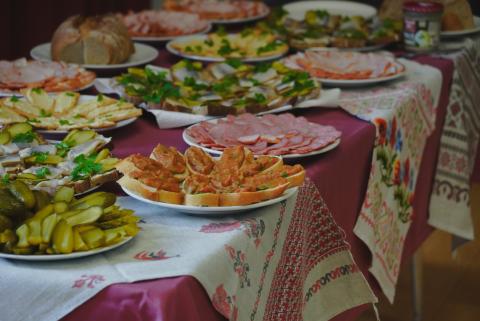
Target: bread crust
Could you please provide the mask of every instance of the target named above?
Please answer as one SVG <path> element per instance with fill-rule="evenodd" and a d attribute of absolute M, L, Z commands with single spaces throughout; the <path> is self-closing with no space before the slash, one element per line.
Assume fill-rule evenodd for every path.
<path fill-rule="evenodd" d="M 220 206 L 220 194 L 214 193 L 200 193 L 198 194 L 185 194 L 185 205 L 191 206 L 208 207 L 215 207 Z"/>
<path fill-rule="evenodd" d="M 135 193 L 140 195 L 145 198 L 155 201 L 160 202 L 174 204 L 184 204 L 184 193 L 165 191 L 167 190 L 157 190 L 156 188 L 148 186 L 135 179 L 128 177 L 130 176 L 124 175 L 118 182 L 120 185 Z"/>
<path fill-rule="evenodd" d="M 268 189 L 260 191 L 250 192 L 244 192 L 224 193 L 220 194 L 220 206 L 243 206 L 252 204 L 260 202 L 267 200 L 276 198 L 282 195 L 289 186 L 289 183 L 287 183 Z"/>

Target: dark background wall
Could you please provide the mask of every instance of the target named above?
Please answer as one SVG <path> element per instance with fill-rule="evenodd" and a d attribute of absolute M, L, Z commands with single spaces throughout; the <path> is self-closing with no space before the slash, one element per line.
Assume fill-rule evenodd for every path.
<path fill-rule="evenodd" d="M 151 0 L 0 0 L 0 59 L 14 59 L 22 57 L 29 57 L 29 52 L 32 47 L 41 43 L 50 41 L 52 35 L 57 26 L 69 16 L 77 14 L 91 15 L 112 12 L 125 12 L 129 10 L 139 10 L 149 8 Z M 471 0 L 470 2 L 476 15 L 480 15 L 480 0 Z M 279 0 L 265 0 L 269 5 L 276 6 L 293 1 Z M 381 0 L 366 0 L 361 2 L 369 3 L 378 7 L 381 3 Z"/>

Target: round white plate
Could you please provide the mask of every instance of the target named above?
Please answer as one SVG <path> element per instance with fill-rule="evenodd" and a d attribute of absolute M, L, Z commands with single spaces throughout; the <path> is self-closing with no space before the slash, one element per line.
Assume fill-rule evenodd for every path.
<path fill-rule="evenodd" d="M 85 68 L 96 70 L 125 69 L 125 68 L 137 66 L 149 63 L 157 58 L 158 52 L 155 48 L 148 45 L 138 43 L 134 43 L 135 51 L 129 58 L 126 62 L 120 64 L 102 65 L 87 64 L 79 65 Z M 42 60 L 51 61 L 51 43 L 45 43 L 35 47 L 30 51 L 30 55 L 37 60 Z"/>
<path fill-rule="evenodd" d="M 270 14 L 270 9 L 269 7 L 267 11 L 256 16 L 235 19 L 225 20 L 208 20 L 212 23 L 217 24 L 233 24 L 246 23 L 255 21 L 260 20 L 266 17 Z"/>
<path fill-rule="evenodd" d="M 475 27 L 471 29 L 462 30 L 456 31 L 441 31 L 440 36 L 445 38 L 460 37 L 480 32 L 480 17 L 474 16 L 474 21 Z"/>
<path fill-rule="evenodd" d="M 139 117 L 136 117 L 132 118 L 116 122 L 116 125 L 111 127 L 101 128 L 92 128 L 92 130 L 94 130 L 98 132 L 103 132 L 108 131 L 119 128 L 124 127 L 134 122 Z M 33 126 L 38 133 L 47 134 L 68 134 L 69 130 L 50 130 L 38 128 L 35 128 L 35 126 Z M 81 103 L 91 99 L 95 99 L 96 96 L 92 95 L 80 95 L 78 102 Z"/>
<path fill-rule="evenodd" d="M 132 239 L 134 237 L 129 237 L 124 240 L 116 244 L 106 247 L 104 247 L 88 251 L 75 252 L 68 254 L 56 254 L 34 255 L 19 255 L 3 253 L 0 252 L 0 258 L 13 259 L 17 260 L 32 261 L 54 261 L 71 259 L 80 258 L 88 256 L 94 255 L 115 249 L 123 245 Z"/>
<path fill-rule="evenodd" d="M 181 36 L 167 36 L 163 37 L 149 36 L 136 36 L 132 37 L 132 40 L 141 42 L 150 43 L 166 42 L 180 37 L 186 36 L 188 35 L 183 35 Z M 196 35 L 208 33 L 212 28 L 212 24 L 209 22 L 206 28 L 203 30 L 190 34 L 188 36 L 192 35 Z"/>
<path fill-rule="evenodd" d="M 325 153 L 336 148 L 340 144 L 341 140 L 340 137 L 332 143 L 320 149 L 313 151 L 309 153 L 301 154 L 289 154 L 280 155 L 278 156 L 284 159 L 292 159 L 308 157 Z M 195 124 L 190 126 L 183 131 L 182 135 L 183 141 L 190 146 L 194 146 L 200 148 L 206 152 L 215 155 L 222 155 L 223 151 L 212 149 L 199 144 L 187 133 L 187 129 L 194 126 L 199 126 Z M 209 122 L 216 123 L 218 119 L 207 121 Z"/>
<path fill-rule="evenodd" d="M 180 57 L 190 59 L 207 62 L 221 62 L 226 60 L 226 58 L 220 57 L 203 56 L 190 53 L 184 53 L 179 51 L 173 47 L 174 44 L 188 42 L 192 40 L 198 40 L 202 41 L 207 39 L 207 35 L 194 35 L 192 36 L 186 36 L 177 38 L 168 42 L 166 48 L 169 52 Z M 273 60 L 280 58 L 285 55 L 288 51 L 288 45 L 287 48 L 284 52 L 278 54 L 266 56 L 258 57 L 251 57 L 235 58 L 245 62 L 263 62 Z"/>
<path fill-rule="evenodd" d="M 394 80 L 402 77 L 407 73 L 404 71 L 397 74 L 386 77 L 375 78 L 371 79 L 366 79 L 354 80 L 350 79 L 346 80 L 335 79 L 321 78 L 317 78 L 323 85 L 348 88 L 349 87 L 356 87 L 367 86 L 380 83 Z"/>
<path fill-rule="evenodd" d="M 181 205 L 159 202 L 150 200 L 143 197 L 121 186 L 122 190 L 127 194 L 132 197 L 140 201 L 166 208 L 175 210 L 179 212 L 206 216 L 211 215 L 216 216 L 225 215 L 229 215 L 246 211 L 270 205 L 275 204 L 292 196 L 297 191 L 297 187 L 287 189 L 280 197 L 257 203 L 249 205 L 241 206 L 210 207 L 189 206 L 185 205 Z"/>
<path fill-rule="evenodd" d="M 317 0 L 315 1 L 304 1 L 294 2 L 284 5 L 283 9 L 287 11 L 290 18 L 297 20 L 303 20 L 307 11 L 312 10 L 325 10 L 334 15 L 351 16 L 362 16 L 367 19 L 373 18 L 377 13 L 376 7 L 360 3 L 349 1 L 327 1 Z"/>

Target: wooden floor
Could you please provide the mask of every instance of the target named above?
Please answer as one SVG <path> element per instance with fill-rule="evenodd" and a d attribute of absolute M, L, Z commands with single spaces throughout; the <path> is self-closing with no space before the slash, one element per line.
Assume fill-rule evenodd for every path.
<path fill-rule="evenodd" d="M 471 197 L 473 214 L 475 224 L 476 240 L 460 247 L 457 252 L 456 257 L 452 257 L 450 250 L 451 235 L 436 230 L 422 246 L 419 253 L 423 263 L 423 288 L 423 310 L 422 321 L 480 321 L 480 185 L 474 185 Z M 401 273 L 394 305 L 390 305 L 385 298 L 380 298 L 379 313 L 382 321 L 407 321 L 414 320 L 412 304 L 412 270 L 406 265 Z M 357 321 L 372 321 L 376 320 L 372 311 L 366 311 Z"/>

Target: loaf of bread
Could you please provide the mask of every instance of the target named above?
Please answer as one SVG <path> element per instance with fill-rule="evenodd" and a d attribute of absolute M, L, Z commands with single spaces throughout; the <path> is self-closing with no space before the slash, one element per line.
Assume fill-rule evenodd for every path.
<path fill-rule="evenodd" d="M 53 60 L 79 64 L 115 64 L 125 62 L 134 52 L 134 47 L 127 30 L 121 21 L 115 15 L 109 15 L 90 17 L 84 17 L 76 15 L 69 18 L 60 25 L 55 32 L 52 39 L 51 50 L 51 55 Z"/>

